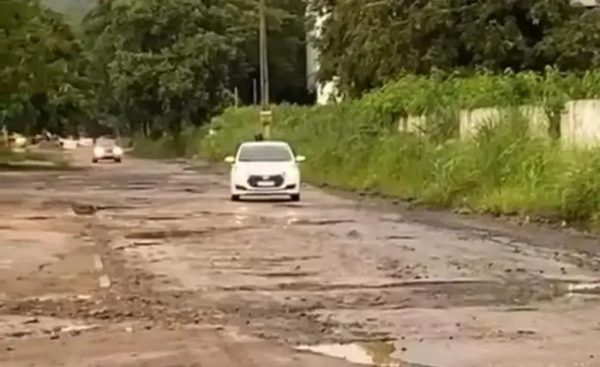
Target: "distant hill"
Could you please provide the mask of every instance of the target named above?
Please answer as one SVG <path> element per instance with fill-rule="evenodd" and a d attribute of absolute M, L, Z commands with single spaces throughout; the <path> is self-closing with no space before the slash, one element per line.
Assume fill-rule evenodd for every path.
<path fill-rule="evenodd" d="M 57 12 L 64 14 L 67 19 L 74 22 L 79 23 L 84 16 L 95 6 L 98 0 L 41 0 L 41 3 L 51 9 Z"/>

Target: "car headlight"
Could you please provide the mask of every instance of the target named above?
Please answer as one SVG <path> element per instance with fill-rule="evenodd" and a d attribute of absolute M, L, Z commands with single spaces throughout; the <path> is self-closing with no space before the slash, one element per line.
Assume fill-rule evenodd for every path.
<path fill-rule="evenodd" d="M 102 156 L 104 153 L 104 149 L 100 147 L 95 147 L 94 150 L 94 155 L 97 156 Z"/>
<path fill-rule="evenodd" d="M 283 173 L 284 180 L 285 179 L 292 181 L 297 179 L 297 172 L 294 170 L 289 170 Z"/>
<path fill-rule="evenodd" d="M 114 154 L 119 156 L 123 154 L 123 150 L 119 147 L 115 147 L 113 150 L 113 152 Z"/>

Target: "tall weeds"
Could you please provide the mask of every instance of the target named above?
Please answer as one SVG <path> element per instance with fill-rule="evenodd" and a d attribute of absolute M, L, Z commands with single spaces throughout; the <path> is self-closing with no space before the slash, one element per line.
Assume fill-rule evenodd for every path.
<path fill-rule="evenodd" d="M 600 218 L 600 151 L 574 151 L 562 148 L 557 140 L 530 133 L 528 121 L 518 112 L 517 105 L 531 104 L 544 107 L 549 114 L 556 113 L 568 99 L 599 97 L 600 93 L 600 73 L 594 71 L 579 77 L 561 75 L 551 69 L 545 75 L 521 74 L 492 75 L 483 73 L 466 78 L 455 75 L 434 75 L 430 77 L 407 76 L 357 101 L 349 101 L 338 105 L 317 107 L 278 106 L 274 108 L 274 138 L 290 141 L 297 150 L 308 157 L 303 175 L 315 183 L 326 183 L 340 188 L 375 191 L 440 207 L 466 207 L 479 211 L 502 214 L 536 214 L 573 221 L 591 223 Z M 252 138 L 260 129 L 257 112 L 253 107 L 227 110 L 211 127 L 217 130 L 217 134 L 205 137 L 199 147 L 199 154 L 219 160 L 234 152 L 238 143 Z M 474 139 L 460 141 L 456 135 L 459 109 L 500 105 L 515 113 L 506 113 L 497 124 L 484 126 Z M 423 134 L 400 133 L 397 129 L 399 118 L 411 114 L 421 114 L 429 117 Z"/>

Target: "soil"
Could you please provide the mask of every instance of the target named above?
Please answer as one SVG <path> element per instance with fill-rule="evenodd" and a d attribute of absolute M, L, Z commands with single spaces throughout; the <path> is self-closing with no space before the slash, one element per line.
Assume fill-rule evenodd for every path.
<path fill-rule="evenodd" d="M 82 148 L 70 153 L 76 170 L 0 172 L 0 366 L 233 366 L 311 366 L 344 367 L 357 365 L 454 367 L 507 366 L 600 366 L 600 321 L 597 316 L 600 291 L 600 244 L 597 238 L 572 231 L 422 209 L 412 210 L 385 200 L 359 200 L 305 187 L 301 204 L 278 201 L 230 202 L 226 175 L 203 163 L 145 161 L 126 157 L 122 164 L 91 164 L 91 151 Z"/>

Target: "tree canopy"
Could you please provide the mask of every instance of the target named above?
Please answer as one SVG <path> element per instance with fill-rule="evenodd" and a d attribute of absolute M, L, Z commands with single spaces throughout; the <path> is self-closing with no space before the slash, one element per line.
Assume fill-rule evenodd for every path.
<path fill-rule="evenodd" d="M 101 81 L 99 102 L 108 114 L 117 110 L 130 124 L 129 128 L 134 130 L 140 128 L 147 132 L 179 131 L 184 121 L 202 123 L 220 110 L 227 101 L 229 81 L 234 74 L 241 71 L 240 58 L 240 49 L 246 40 L 246 30 L 240 20 L 245 16 L 242 8 L 234 6 L 233 1 L 215 1 L 185 0 L 116 0 L 102 4 L 85 19 L 85 30 L 89 37 L 95 78 Z"/>
<path fill-rule="evenodd" d="M 499 72 L 509 69 L 516 71 L 528 70 L 541 71 L 548 65 L 556 65 L 565 70 L 585 70 L 599 65 L 597 51 L 600 45 L 597 17 L 580 7 L 573 6 L 571 0 L 469 0 L 380 0 L 374 1 L 352 0 L 314 0 L 312 9 L 327 15 L 317 47 L 320 52 L 321 79 L 329 79 L 333 76 L 339 76 L 342 90 L 355 95 L 383 84 L 404 72 L 422 74 L 434 69 L 451 70 L 472 70 L 480 68 Z"/>
<path fill-rule="evenodd" d="M 178 133 L 184 126 L 205 124 L 232 101 L 233 90 L 238 88 L 242 102 L 249 103 L 253 100 L 253 81 L 258 79 L 258 0 L 84 0 L 0 0 L 0 124 L 9 124 L 10 130 L 36 131 L 46 128 L 57 132 L 76 131 L 81 125 L 106 120 L 130 131 L 143 131 L 147 134 Z M 407 73 L 428 74 L 435 70 L 469 73 L 481 69 L 492 72 L 516 71 L 542 71 L 549 65 L 575 72 L 600 67 L 600 13 L 573 6 L 568 0 L 267 0 L 271 91 L 272 102 L 309 102 L 306 89 L 306 6 L 327 16 L 316 44 L 320 52 L 321 80 L 338 76 L 343 91 L 356 96 Z M 78 15 L 91 8 L 79 25 L 40 4 L 59 9 L 76 9 Z"/>
<path fill-rule="evenodd" d="M 81 10 L 90 8 L 92 0 L 86 0 L 85 4 L 72 0 L 0 0 L 0 62 L 2 66 L 0 86 L 0 123 L 9 123 L 11 130 L 38 130 L 48 128 L 56 132 L 75 131 L 81 124 L 96 120 L 119 121 L 119 127 L 155 135 L 167 131 L 176 133 L 186 124 L 203 124 L 231 102 L 233 90 L 238 88 L 243 102 L 250 103 L 253 99 L 253 79 L 258 79 L 258 2 L 254 0 L 125 0 L 98 1 L 80 23 L 74 25 L 71 11 L 75 9 L 81 18 Z M 304 2 L 292 0 L 268 0 L 268 10 L 270 71 L 272 79 L 271 96 L 274 101 L 305 102 L 305 57 Z M 48 9 L 44 5 L 69 13 L 69 18 Z"/>
<path fill-rule="evenodd" d="M 19 131 L 30 131 L 48 128 L 58 131 L 73 130 L 75 121 L 85 120 L 90 111 L 89 96 L 92 91 L 88 80 L 85 76 L 86 61 L 80 43 L 59 15 L 43 8 L 34 0 L 0 0 L 0 7 L 0 92 L 0 122 L 11 123 L 11 129 Z"/>

